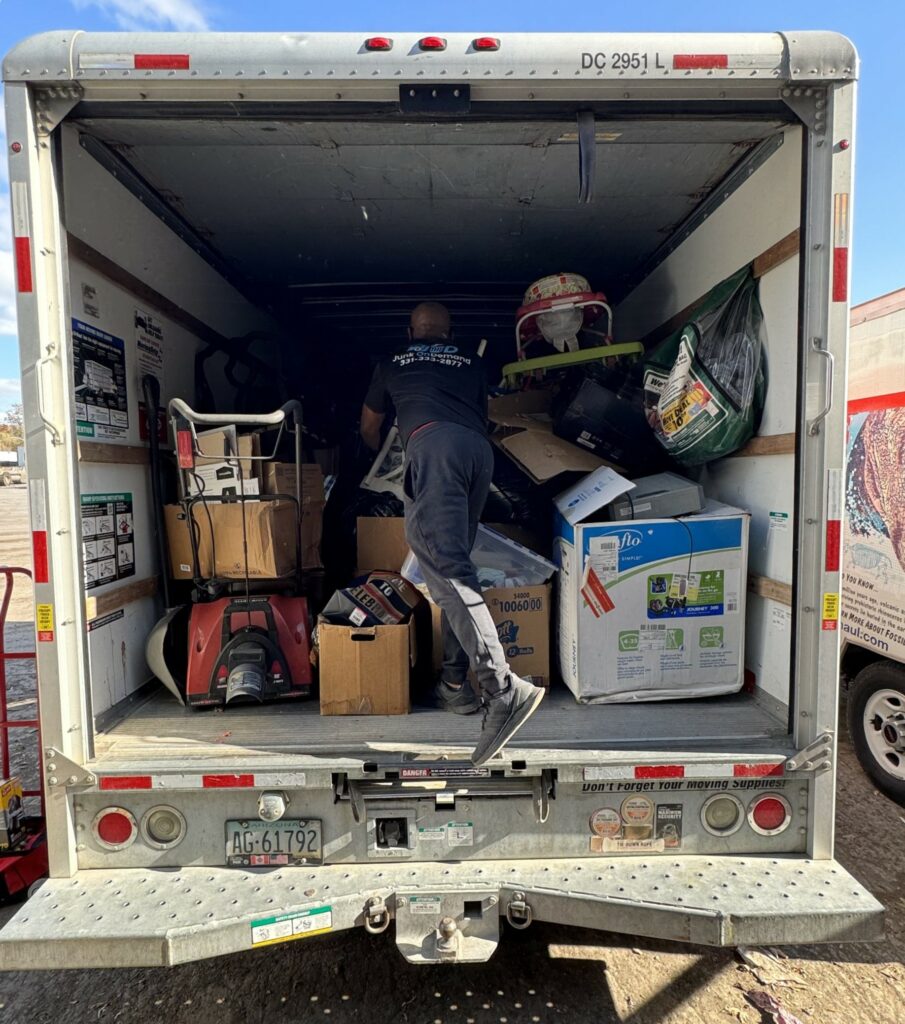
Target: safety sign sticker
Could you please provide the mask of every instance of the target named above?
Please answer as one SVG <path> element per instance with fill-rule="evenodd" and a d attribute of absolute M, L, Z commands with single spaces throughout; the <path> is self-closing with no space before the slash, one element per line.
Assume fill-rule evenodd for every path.
<path fill-rule="evenodd" d="M 822 629 L 826 631 L 834 631 L 838 628 L 839 606 L 839 594 L 828 592 L 823 594 Z"/>
<path fill-rule="evenodd" d="M 81 520 L 85 582 L 85 588 L 89 590 L 135 574 L 135 557 L 132 492 L 125 493 L 85 494 L 81 495 Z"/>
<path fill-rule="evenodd" d="M 251 921 L 251 944 L 256 947 L 284 942 L 324 933 L 332 930 L 332 908 L 328 905 L 303 911 L 283 914 Z"/>
<path fill-rule="evenodd" d="M 73 319 L 72 328 L 74 383 L 76 406 L 77 431 L 78 437 L 117 438 L 126 436 L 129 424 L 124 341 L 109 334 L 92 325 Z"/>
<path fill-rule="evenodd" d="M 54 617 L 52 604 L 38 604 L 36 607 L 36 624 L 37 638 L 39 642 L 54 642 Z"/>

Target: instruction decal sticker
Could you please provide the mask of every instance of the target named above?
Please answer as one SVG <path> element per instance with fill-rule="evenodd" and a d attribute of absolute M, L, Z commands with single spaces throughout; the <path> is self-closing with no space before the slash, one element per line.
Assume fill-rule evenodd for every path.
<path fill-rule="evenodd" d="M 52 604 L 38 604 L 35 609 L 37 638 L 39 642 L 54 642 L 54 616 Z"/>
<path fill-rule="evenodd" d="M 81 499 L 81 520 L 85 582 L 85 589 L 89 590 L 135 574 L 133 507 L 132 492 L 107 494 L 82 494 Z"/>
<path fill-rule="evenodd" d="M 332 929 L 332 908 L 328 905 L 303 911 L 272 916 L 251 921 L 251 946 L 256 947 L 270 945 L 290 941 L 328 932 Z"/>
<path fill-rule="evenodd" d="M 76 404 L 77 433 L 80 438 L 119 438 L 125 436 L 129 426 L 124 342 L 92 325 L 73 319 L 72 326 L 74 385 Z"/>
<path fill-rule="evenodd" d="M 837 631 L 839 614 L 839 594 L 828 592 L 823 594 L 822 629 L 825 631 Z"/>

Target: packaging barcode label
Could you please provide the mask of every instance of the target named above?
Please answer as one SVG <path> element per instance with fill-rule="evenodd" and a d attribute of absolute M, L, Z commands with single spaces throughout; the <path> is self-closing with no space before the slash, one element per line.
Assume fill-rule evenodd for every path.
<path fill-rule="evenodd" d="M 591 539 L 589 547 L 589 562 L 600 579 L 606 582 L 618 576 L 619 568 L 619 538 L 601 537 Z"/>

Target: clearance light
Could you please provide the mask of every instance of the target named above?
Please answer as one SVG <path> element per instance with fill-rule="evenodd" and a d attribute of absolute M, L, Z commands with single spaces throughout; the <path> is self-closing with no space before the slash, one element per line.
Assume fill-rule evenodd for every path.
<path fill-rule="evenodd" d="M 500 49 L 500 39 L 492 37 L 480 37 L 473 40 L 472 45 L 474 50 L 479 51 L 495 51 Z"/>
<path fill-rule="evenodd" d="M 92 831 L 99 845 L 107 850 L 114 851 L 121 850 L 129 846 L 135 840 L 138 830 L 135 818 L 127 809 L 119 807 L 109 807 L 100 811 L 95 817 L 92 823 Z"/>
<path fill-rule="evenodd" d="M 185 817 L 173 807 L 161 805 L 151 808 L 144 816 L 141 823 L 142 836 L 149 845 L 158 849 L 167 849 L 176 845 L 184 838 L 187 828 Z"/>
<path fill-rule="evenodd" d="M 427 36 L 419 40 L 418 45 L 422 51 L 442 51 L 446 49 L 447 43 L 445 38 L 437 36 Z"/>
<path fill-rule="evenodd" d="M 752 829 L 759 834 L 772 836 L 779 834 L 787 828 L 791 820 L 791 807 L 786 799 L 776 794 L 770 794 L 755 798 L 749 806 L 748 813 L 748 821 Z"/>
<path fill-rule="evenodd" d="M 366 39 L 364 44 L 366 51 L 390 51 L 393 47 L 393 39 L 383 36 L 377 36 Z"/>
<path fill-rule="evenodd" d="M 734 834 L 740 827 L 744 820 L 744 810 L 740 801 L 733 796 L 725 794 L 716 794 L 705 801 L 701 813 L 702 822 L 706 830 L 713 835 L 720 836 L 728 836 Z"/>

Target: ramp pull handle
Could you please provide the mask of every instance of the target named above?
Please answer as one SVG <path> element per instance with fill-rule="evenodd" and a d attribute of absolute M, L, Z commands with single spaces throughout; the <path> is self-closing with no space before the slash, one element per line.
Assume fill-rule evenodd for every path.
<path fill-rule="evenodd" d="M 50 367 L 54 360 L 52 355 L 38 360 L 35 364 L 36 382 L 39 415 L 46 428 L 51 435 L 51 443 L 56 447 L 63 443 L 62 431 L 49 417 L 46 412 L 45 399 L 45 367 Z"/>
<path fill-rule="evenodd" d="M 825 381 L 824 388 L 825 404 L 823 409 L 810 423 L 808 429 L 808 435 L 813 437 L 820 433 L 820 425 L 830 413 L 834 400 L 834 355 L 829 351 L 821 347 L 821 339 L 814 336 L 811 340 L 811 348 L 817 354 L 825 358 Z"/>

